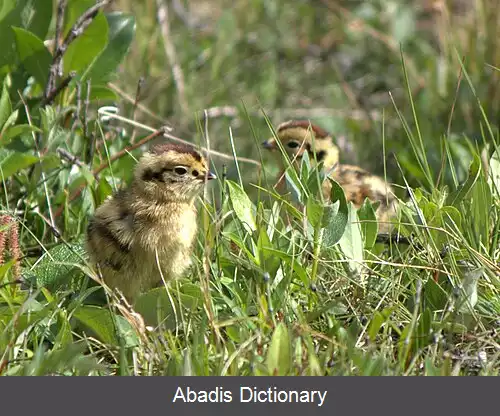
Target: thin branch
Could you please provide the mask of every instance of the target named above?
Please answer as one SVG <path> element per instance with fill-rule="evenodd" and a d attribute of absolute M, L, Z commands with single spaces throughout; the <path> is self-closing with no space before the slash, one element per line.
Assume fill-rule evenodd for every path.
<path fill-rule="evenodd" d="M 57 148 L 57 152 L 61 158 L 67 161 L 71 164 L 75 164 L 80 167 L 82 168 L 86 166 L 82 161 L 72 154 L 66 150 L 62 148 Z"/>
<path fill-rule="evenodd" d="M 56 97 L 53 90 L 56 88 L 57 78 L 62 75 L 62 67 L 63 57 L 72 42 L 84 33 L 87 28 L 93 21 L 101 8 L 111 3 L 114 0 L 102 0 L 98 2 L 93 6 L 86 10 L 76 21 L 62 42 L 59 41 L 62 33 L 64 14 L 67 4 L 67 0 L 60 0 L 58 4 L 56 22 L 56 27 L 55 50 L 53 57 L 52 63 L 49 69 L 49 74 L 43 100 L 46 105 L 51 103 L 48 97 Z"/>
<path fill-rule="evenodd" d="M 132 117 L 134 121 L 136 120 L 137 116 L 137 107 L 139 103 L 142 89 L 145 81 L 144 77 L 140 77 L 139 82 L 138 80 L 136 91 L 133 107 Z M 134 128 L 132 132 L 131 138 L 130 142 L 134 144 L 136 136 L 137 132 L 135 128 Z"/>
<path fill-rule="evenodd" d="M 71 81 L 76 75 L 76 71 L 72 71 L 67 75 L 69 76 L 65 77 L 57 87 L 53 88 L 48 92 L 48 96 L 43 98 L 41 102 L 41 107 L 44 107 L 49 104 L 52 103 L 59 93 L 67 87 Z"/>
<path fill-rule="evenodd" d="M 180 65 L 178 62 L 170 31 L 168 11 L 168 6 L 165 0 L 156 0 L 157 8 L 157 19 L 160 26 L 162 36 L 166 55 L 170 65 L 175 85 L 178 91 L 179 101 L 182 112 L 186 118 L 189 114 L 189 106 L 186 97 L 184 76 Z"/>
<path fill-rule="evenodd" d="M 110 118 L 115 119 L 151 132 L 155 132 L 156 130 L 148 126 L 134 121 L 116 114 L 101 110 L 99 112 L 100 114 Z M 234 161 L 234 157 L 231 155 L 209 149 L 205 147 L 200 147 L 201 150 L 206 153 L 210 152 L 210 155 L 216 156 L 223 159 Z M 193 145 L 193 143 L 179 138 L 165 131 L 163 134 L 164 137 L 177 142 L 189 145 Z M 236 158 L 237 161 L 252 164 L 260 167 L 261 163 L 253 159 L 241 157 Z M 169 127 L 168 130 L 172 130 Z"/>
<path fill-rule="evenodd" d="M 56 52 L 61 42 L 60 41 L 62 33 L 65 10 L 67 6 L 67 0 L 59 0 L 57 6 L 56 25 L 55 29 L 54 48 Z M 44 93 L 44 101 L 47 101 L 47 97 L 51 95 L 51 91 L 55 88 L 56 81 L 58 76 L 61 71 L 62 64 L 62 60 L 57 61 L 53 57 L 53 62 L 49 69 L 49 74 L 46 86 Z"/>

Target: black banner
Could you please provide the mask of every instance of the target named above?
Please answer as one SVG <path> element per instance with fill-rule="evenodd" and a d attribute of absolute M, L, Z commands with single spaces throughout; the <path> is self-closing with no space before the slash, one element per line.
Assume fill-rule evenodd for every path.
<path fill-rule="evenodd" d="M 449 415 L 496 414 L 498 410 L 498 393 L 499 379 L 491 377 L 473 378 L 375 377 L 171 377 L 70 377 L 11 377 L 0 379 L 1 413 L 5 415 L 35 414 L 40 415 L 93 415 L 97 414 L 116 415 L 194 415 L 198 416 L 213 415 L 223 416 L 300 414 L 311 415 L 406 415 Z"/>

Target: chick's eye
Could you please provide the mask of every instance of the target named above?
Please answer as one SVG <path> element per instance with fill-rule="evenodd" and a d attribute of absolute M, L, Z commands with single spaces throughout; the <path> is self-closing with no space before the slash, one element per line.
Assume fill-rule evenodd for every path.
<path fill-rule="evenodd" d="M 291 141 L 287 143 L 287 146 L 290 148 L 297 148 L 299 145 L 299 143 L 295 141 Z"/>
<path fill-rule="evenodd" d="M 179 166 L 174 168 L 174 172 L 179 175 L 183 175 L 187 173 L 187 169 L 185 167 Z"/>

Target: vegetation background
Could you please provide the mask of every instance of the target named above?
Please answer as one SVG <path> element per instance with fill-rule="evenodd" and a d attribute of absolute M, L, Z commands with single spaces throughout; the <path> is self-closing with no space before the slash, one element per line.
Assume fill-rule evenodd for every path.
<path fill-rule="evenodd" d="M 0 248 L 0 375 L 82 374 L 381 375 L 498 375 L 500 368 L 500 246 L 500 170 L 498 121 L 500 117 L 500 0 L 373 0 L 369 1 L 303 0 L 114 0 L 5 0 L 0 3 L 0 37 L 6 46 L 0 56 L 0 165 L 2 174 Z M 195 265 L 190 276 L 143 295 L 132 307 L 96 284 L 81 243 L 89 215 L 113 191 L 130 181 L 134 159 L 159 135 L 154 132 L 163 126 L 172 127 L 168 134 L 217 151 L 210 157 L 221 181 L 209 189 L 200 207 L 200 233 Z M 270 127 L 291 118 L 306 118 L 332 132 L 342 150 L 342 162 L 355 163 L 396 182 L 403 205 L 398 228 L 405 242 L 377 243 L 371 203 L 356 213 L 337 188 L 330 204 L 322 204 L 314 198 L 316 172 L 307 166 L 287 178 L 296 198 L 308 206 L 303 214 L 271 191 L 277 168 L 269 156 L 261 153 L 259 143 L 274 133 Z"/>

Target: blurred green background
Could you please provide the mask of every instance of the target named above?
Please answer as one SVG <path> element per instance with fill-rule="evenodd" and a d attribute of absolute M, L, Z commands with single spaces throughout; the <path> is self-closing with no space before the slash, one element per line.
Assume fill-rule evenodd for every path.
<path fill-rule="evenodd" d="M 114 9 L 133 13 L 137 20 L 137 32 L 134 44 L 114 84 L 129 96 L 130 102 L 123 101 L 125 115 L 155 127 L 167 122 L 175 128 L 173 134 L 194 142 L 202 142 L 203 109 L 209 112 L 208 129 L 211 147 L 228 154 L 231 150 L 229 128 L 231 127 L 238 155 L 260 160 L 258 144 L 271 134 L 263 116 L 264 111 L 275 125 L 290 118 L 307 118 L 334 133 L 342 150 L 342 161 L 356 164 L 380 174 L 384 173 L 382 144 L 385 140 L 388 180 L 402 184 L 400 171 L 392 155 L 396 154 L 411 185 L 417 186 L 425 183 L 398 112 L 405 119 L 412 134 L 417 132 L 408 91 L 412 94 L 416 117 L 434 178 L 440 177 L 442 140 L 446 139 L 456 162 L 459 179 L 464 179 L 470 159 L 467 138 L 474 145 L 482 146 L 484 126 L 478 99 L 494 129 L 498 126 L 500 103 L 500 47 L 500 1 L 378 0 L 365 1 L 305 0 L 176 0 L 163 2 L 167 7 L 166 24 L 158 25 L 157 0 L 116 0 Z M 255 181 L 257 172 L 254 165 L 241 164 L 244 181 Z M 463 57 L 466 73 L 475 89 L 471 89 L 461 68 L 459 57 Z M 445 169 L 441 178 L 451 185 L 450 169 Z M 133 109 L 140 79 L 139 108 Z M 228 171 L 230 178 L 236 172 L 230 161 Z M 264 163 L 266 170 L 274 173 L 272 163 Z M 213 159 L 218 166 L 227 161 Z M 141 105 L 152 112 L 141 111 Z"/>

